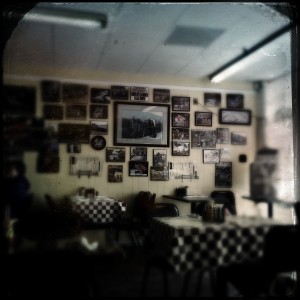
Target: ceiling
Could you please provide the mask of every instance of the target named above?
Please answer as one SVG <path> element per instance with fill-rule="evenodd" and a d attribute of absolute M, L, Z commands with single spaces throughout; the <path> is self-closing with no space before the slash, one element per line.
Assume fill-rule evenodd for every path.
<path fill-rule="evenodd" d="M 104 3 L 100 2 L 84 3 L 41 3 L 36 6 L 50 6 L 102 13 L 107 16 L 107 24 L 105 28 L 81 28 L 76 26 L 34 22 L 22 20 L 14 30 L 4 50 L 4 62 L 11 68 L 20 64 L 42 67 L 48 65 L 71 69 L 84 69 L 103 72 L 123 72 L 132 74 L 162 75 L 198 79 L 207 79 L 209 75 L 225 64 L 270 35 L 289 23 L 289 19 L 283 14 L 268 5 L 260 3 L 219 2 L 193 3 Z M 243 69 L 231 76 L 229 80 L 255 81 L 269 80 L 280 76 L 290 71 L 291 66 L 290 41 L 290 34 L 286 33 L 259 49 L 249 63 L 245 63 Z"/>

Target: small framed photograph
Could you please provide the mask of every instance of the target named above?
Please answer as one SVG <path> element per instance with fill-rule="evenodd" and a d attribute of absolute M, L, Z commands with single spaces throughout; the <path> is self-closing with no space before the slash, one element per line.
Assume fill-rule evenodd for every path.
<path fill-rule="evenodd" d="M 108 165 L 108 182 L 122 182 L 123 180 L 123 165 Z"/>
<path fill-rule="evenodd" d="M 63 120 L 63 106 L 61 105 L 52 105 L 48 104 L 50 105 L 44 105 L 43 108 L 43 115 L 46 120 Z"/>
<path fill-rule="evenodd" d="M 46 80 L 42 80 L 41 82 L 41 86 L 42 100 L 45 102 L 60 102 L 61 99 L 60 94 L 61 85 L 59 81 Z"/>
<path fill-rule="evenodd" d="M 219 163 L 220 161 L 219 149 L 203 149 L 203 163 L 206 164 L 212 164 Z"/>
<path fill-rule="evenodd" d="M 67 152 L 70 153 L 81 153 L 81 144 L 79 143 L 68 143 L 67 146 Z"/>
<path fill-rule="evenodd" d="M 92 121 L 90 122 L 91 126 L 91 134 L 94 135 L 107 135 L 108 133 L 108 121 Z"/>
<path fill-rule="evenodd" d="M 150 180 L 155 181 L 168 181 L 169 179 L 169 171 L 167 167 L 160 166 L 162 167 L 156 166 L 151 166 L 150 169 Z"/>
<path fill-rule="evenodd" d="M 157 167 L 167 166 L 167 150 L 165 149 L 153 149 L 153 166 L 159 166 Z"/>
<path fill-rule="evenodd" d="M 231 135 L 231 144 L 234 145 L 246 145 L 247 143 L 247 137 L 246 133 L 236 132 L 232 132 Z"/>
<path fill-rule="evenodd" d="M 172 155 L 175 156 L 189 156 L 190 154 L 190 142 L 186 142 L 174 141 L 172 143 Z"/>
<path fill-rule="evenodd" d="M 148 175 L 148 162 L 146 161 L 129 161 L 129 176 L 143 177 L 147 177 Z"/>
<path fill-rule="evenodd" d="M 242 94 L 227 94 L 226 96 L 227 108 L 240 108 L 238 109 L 244 108 L 244 95 Z"/>
<path fill-rule="evenodd" d="M 87 106 L 85 105 L 66 105 L 66 119 L 81 120 L 86 120 L 87 116 Z"/>
<path fill-rule="evenodd" d="M 232 162 L 221 162 L 216 164 L 215 165 L 215 187 L 218 188 L 231 188 L 232 186 Z"/>
<path fill-rule="evenodd" d="M 114 100 L 128 100 L 129 98 L 129 87 L 127 86 L 111 86 L 111 99 Z"/>
<path fill-rule="evenodd" d="M 110 103 L 111 97 L 111 93 L 109 88 L 91 88 L 91 103 L 106 103 L 106 104 Z"/>
<path fill-rule="evenodd" d="M 170 90 L 168 89 L 153 89 L 153 102 L 157 102 L 168 103 L 170 102 Z"/>
<path fill-rule="evenodd" d="M 147 161 L 147 147 L 131 147 L 130 150 L 130 160 L 133 161 Z"/>
<path fill-rule="evenodd" d="M 172 99 L 172 110 L 175 111 L 190 111 L 190 97 L 173 96 Z"/>
<path fill-rule="evenodd" d="M 181 141 L 187 140 L 187 142 L 190 138 L 190 129 L 186 128 L 179 128 L 173 127 L 172 130 L 172 139 L 175 140 L 183 140 Z"/>
<path fill-rule="evenodd" d="M 58 126 L 58 141 L 61 143 L 71 143 L 75 141 L 79 143 L 90 143 L 90 125 L 82 124 L 75 124 L 59 123 Z"/>
<path fill-rule="evenodd" d="M 188 113 L 172 113 L 172 126 L 175 127 L 182 127 L 189 128 L 190 122 L 190 114 Z"/>
<path fill-rule="evenodd" d="M 88 86 L 86 85 L 81 84 L 63 83 L 62 88 L 62 96 L 63 102 L 71 104 L 87 104 L 88 100 Z"/>
<path fill-rule="evenodd" d="M 220 144 L 229 144 L 229 128 L 217 128 L 217 143 Z"/>
<path fill-rule="evenodd" d="M 93 119 L 107 119 L 108 117 L 108 105 L 90 105 L 90 118 Z"/>
<path fill-rule="evenodd" d="M 126 152 L 125 148 L 115 147 L 107 147 L 106 150 L 106 162 L 125 162 L 125 156 Z"/>
<path fill-rule="evenodd" d="M 221 105 L 221 94 L 219 93 L 204 93 L 204 105 L 208 107 L 217 107 Z"/>
<path fill-rule="evenodd" d="M 202 112 L 196 111 L 195 114 L 195 126 L 204 126 L 211 127 L 212 125 L 212 113 L 210 112 Z"/>
<path fill-rule="evenodd" d="M 191 136 L 192 148 L 216 148 L 216 131 L 214 130 L 192 130 L 191 132 Z"/>
<path fill-rule="evenodd" d="M 219 109 L 219 122 L 220 124 L 237 125 L 251 125 L 251 110 L 235 109 Z"/>
<path fill-rule="evenodd" d="M 131 87 L 130 94 L 130 100 L 137 101 L 148 101 L 149 99 L 149 88 L 145 87 Z"/>

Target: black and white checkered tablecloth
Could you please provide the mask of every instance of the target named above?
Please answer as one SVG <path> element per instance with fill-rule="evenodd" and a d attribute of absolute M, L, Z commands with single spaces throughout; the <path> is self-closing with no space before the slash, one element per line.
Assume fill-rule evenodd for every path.
<path fill-rule="evenodd" d="M 126 203 L 112 199 L 108 199 L 102 200 L 89 200 L 89 199 L 77 201 L 73 201 L 73 207 L 74 211 L 78 213 L 82 217 L 84 221 L 91 223 L 109 223 L 114 221 L 114 219 L 124 212 L 125 212 L 126 208 Z"/>
<path fill-rule="evenodd" d="M 176 272 L 203 268 L 212 268 L 231 263 L 258 259 L 263 255 L 264 238 L 270 227 L 273 224 L 271 220 L 255 219 L 247 217 L 233 217 L 229 218 L 236 221 L 229 221 L 221 224 L 209 223 L 204 223 L 198 219 L 193 219 L 186 217 L 164 218 L 155 218 L 152 223 L 150 229 L 150 233 L 158 247 L 164 250 L 168 262 L 171 268 Z"/>

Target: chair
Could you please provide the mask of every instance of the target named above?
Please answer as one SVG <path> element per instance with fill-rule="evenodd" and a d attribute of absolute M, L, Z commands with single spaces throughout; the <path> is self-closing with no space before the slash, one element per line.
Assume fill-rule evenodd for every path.
<path fill-rule="evenodd" d="M 151 213 L 153 209 L 156 196 L 157 195 L 148 191 L 140 191 L 128 206 L 126 213 L 112 222 L 112 228 L 115 232 L 115 237 L 118 242 L 120 232 L 123 231 L 127 232 L 129 238 L 133 246 L 141 246 L 140 239 L 140 235 L 142 235 L 145 228 L 148 222 L 151 217 Z"/>
<path fill-rule="evenodd" d="M 168 274 L 170 271 L 166 262 L 166 257 L 156 253 L 151 243 L 151 237 L 149 237 L 150 241 L 148 244 L 145 244 L 145 256 L 146 254 L 145 263 L 145 267 L 142 282 L 141 296 L 143 297 L 145 294 L 150 271 L 151 268 L 158 268 L 162 273 L 163 279 L 164 297 L 168 297 L 169 292 L 168 279 Z M 153 217 L 174 217 L 179 216 L 179 212 L 178 208 L 175 204 L 171 203 L 155 203 L 151 215 Z M 185 277 L 185 281 L 183 287 L 183 295 L 185 292 L 185 288 L 186 288 L 189 277 Z"/>
<path fill-rule="evenodd" d="M 227 296 L 227 283 L 232 284 L 244 297 L 259 297 L 263 296 L 288 297 L 292 296 L 297 298 L 297 294 L 299 295 L 299 255 L 300 251 L 299 246 L 299 202 L 296 202 L 295 207 L 296 214 L 298 218 L 298 225 L 283 225 L 272 227 L 266 236 L 265 243 L 264 254 L 262 259 L 255 263 L 243 263 L 221 268 L 218 275 L 220 284 L 219 287 L 220 296 Z M 291 278 L 285 278 L 279 275 L 289 272 L 297 272 L 297 280 L 296 284 Z M 296 293 L 293 295 L 287 293 Z"/>

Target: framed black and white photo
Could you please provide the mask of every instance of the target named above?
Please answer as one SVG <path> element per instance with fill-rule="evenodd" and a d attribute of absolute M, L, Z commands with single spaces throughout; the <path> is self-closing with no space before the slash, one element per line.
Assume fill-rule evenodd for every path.
<path fill-rule="evenodd" d="M 107 147 L 106 150 L 106 162 L 125 162 L 125 156 L 126 152 L 125 148 L 121 147 Z"/>
<path fill-rule="evenodd" d="M 147 161 L 147 147 L 130 147 L 130 160 L 133 161 Z"/>
<path fill-rule="evenodd" d="M 190 130 L 189 128 L 185 128 L 173 127 L 172 130 L 172 139 L 175 140 L 180 140 L 184 141 L 184 140 L 188 141 L 190 138 Z"/>
<path fill-rule="evenodd" d="M 192 148 L 215 148 L 216 146 L 216 131 L 214 130 L 192 130 L 191 133 L 191 138 Z"/>
<path fill-rule="evenodd" d="M 221 105 L 221 94 L 219 93 L 204 93 L 204 106 L 211 107 L 217 107 Z"/>
<path fill-rule="evenodd" d="M 150 180 L 155 181 L 168 181 L 169 179 L 169 169 L 166 167 L 155 166 L 151 166 L 150 169 Z"/>
<path fill-rule="evenodd" d="M 111 99 L 114 100 L 129 100 L 129 87 L 127 86 L 111 86 Z"/>
<path fill-rule="evenodd" d="M 195 126 L 204 126 L 211 127 L 212 125 L 212 113 L 210 112 L 202 112 L 196 111 L 195 114 Z"/>
<path fill-rule="evenodd" d="M 108 117 L 108 105 L 90 105 L 90 118 L 93 119 L 107 119 Z"/>
<path fill-rule="evenodd" d="M 66 105 L 66 119 L 81 120 L 86 120 L 87 116 L 87 106 L 85 105 Z"/>
<path fill-rule="evenodd" d="M 41 87 L 42 101 L 45 102 L 60 102 L 61 100 L 60 92 L 61 88 L 61 85 L 59 81 L 46 80 L 42 80 L 41 83 Z"/>
<path fill-rule="evenodd" d="M 188 113 L 172 113 L 172 126 L 175 127 L 180 127 L 189 128 L 190 126 L 190 114 Z"/>
<path fill-rule="evenodd" d="M 247 137 L 246 133 L 238 132 L 232 132 L 231 135 L 231 144 L 234 145 L 246 145 L 247 143 Z"/>
<path fill-rule="evenodd" d="M 203 163 L 206 164 L 212 164 L 219 163 L 220 161 L 219 149 L 203 149 Z"/>
<path fill-rule="evenodd" d="M 61 105 L 57 105 L 45 104 L 43 107 L 43 116 L 45 120 L 63 120 L 63 106 Z"/>
<path fill-rule="evenodd" d="M 104 137 L 97 135 L 98 136 L 94 136 L 91 140 L 90 143 L 93 149 L 96 150 L 101 150 L 105 148 L 106 144 L 106 139 Z"/>
<path fill-rule="evenodd" d="M 67 146 L 67 152 L 70 153 L 81 153 L 81 144 L 79 143 L 68 143 Z"/>
<path fill-rule="evenodd" d="M 106 104 L 110 103 L 111 97 L 111 92 L 109 88 L 91 88 L 91 103 L 101 103 Z"/>
<path fill-rule="evenodd" d="M 217 128 L 217 143 L 220 144 L 229 144 L 229 128 Z"/>
<path fill-rule="evenodd" d="M 244 95 L 242 94 L 227 94 L 226 96 L 226 100 L 227 108 L 236 108 L 240 109 L 244 108 Z"/>
<path fill-rule="evenodd" d="M 162 146 L 169 147 L 169 132 L 170 120 L 169 105 L 159 104 L 133 103 L 115 102 L 114 111 L 114 145 L 129 145 L 136 146 L 140 145 L 147 146 Z"/>
<path fill-rule="evenodd" d="M 232 162 L 221 162 L 216 164 L 215 165 L 215 187 L 218 188 L 231 188 L 232 186 Z"/>
<path fill-rule="evenodd" d="M 153 89 L 153 102 L 157 102 L 168 103 L 170 102 L 170 90 L 168 89 Z"/>
<path fill-rule="evenodd" d="M 75 124 L 59 123 L 58 126 L 58 139 L 60 143 L 78 142 L 79 143 L 89 143 L 90 141 L 90 125 L 82 124 Z"/>
<path fill-rule="evenodd" d="M 167 150 L 165 149 L 153 149 L 153 166 L 167 166 Z"/>
<path fill-rule="evenodd" d="M 63 83 L 62 86 L 62 96 L 63 102 L 71 104 L 87 104 L 88 100 L 88 87 L 87 85 L 79 84 L 67 83 Z"/>
<path fill-rule="evenodd" d="M 175 111 L 190 111 L 190 97 L 173 96 L 172 99 L 172 110 Z"/>
<path fill-rule="evenodd" d="M 190 154 L 190 142 L 173 141 L 172 144 L 172 155 L 175 156 L 189 156 Z"/>
<path fill-rule="evenodd" d="M 90 122 L 91 126 L 91 134 L 94 135 L 107 135 L 108 133 L 108 121 L 92 121 Z"/>
<path fill-rule="evenodd" d="M 142 177 L 147 177 L 148 175 L 148 162 L 146 161 L 129 161 L 129 176 Z"/>
<path fill-rule="evenodd" d="M 108 165 L 108 182 L 122 182 L 123 180 L 123 165 Z"/>
<path fill-rule="evenodd" d="M 219 109 L 219 122 L 220 124 L 237 125 L 251 125 L 251 110 L 235 109 Z"/>
<path fill-rule="evenodd" d="M 130 100 L 137 101 L 148 101 L 149 99 L 149 88 L 145 87 L 131 87 L 130 92 Z"/>

